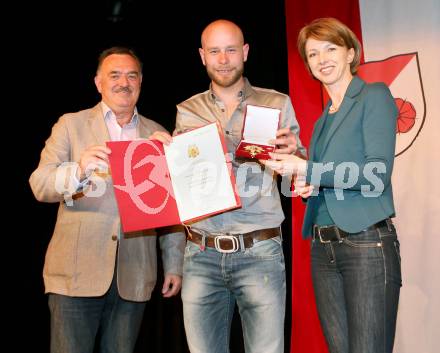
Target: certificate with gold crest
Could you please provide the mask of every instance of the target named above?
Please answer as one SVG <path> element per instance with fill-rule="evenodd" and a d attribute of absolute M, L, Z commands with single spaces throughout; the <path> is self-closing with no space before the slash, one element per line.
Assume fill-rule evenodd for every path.
<path fill-rule="evenodd" d="M 167 161 L 180 218 L 184 222 L 189 222 L 242 206 L 235 187 L 235 178 L 232 172 L 232 166 L 227 154 L 226 146 L 223 136 L 217 123 L 213 123 L 181 134 L 173 137 L 173 142 L 168 146 L 164 146 Z"/>
<path fill-rule="evenodd" d="M 115 195 L 118 205 L 123 231 L 128 232 L 190 222 L 212 215 L 240 207 L 241 203 L 236 188 L 231 162 L 228 157 L 224 139 L 216 122 L 208 125 L 174 136 L 172 143 L 168 146 L 163 145 L 158 141 L 143 140 L 129 141 L 114 141 L 106 143 L 112 151 L 109 156 L 112 173 Z"/>

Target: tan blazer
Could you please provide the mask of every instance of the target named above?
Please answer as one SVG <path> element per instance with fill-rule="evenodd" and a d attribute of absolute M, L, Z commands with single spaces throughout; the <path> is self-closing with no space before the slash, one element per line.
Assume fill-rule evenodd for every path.
<path fill-rule="evenodd" d="M 56 293 L 71 296 L 99 296 L 105 294 L 111 283 L 117 262 L 117 282 L 120 295 L 127 300 L 138 301 L 145 301 L 149 299 L 156 282 L 157 272 L 156 249 L 157 234 L 152 230 L 136 232 L 119 236 L 120 230 L 119 216 L 110 175 L 103 175 L 101 190 L 105 190 L 101 197 L 89 197 L 78 193 L 69 201 L 70 191 L 63 195 L 59 177 L 63 172 L 72 173 L 72 166 L 63 162 L 78 162 L 84 149 L 92 145 L 103 145 L 110 139 L 104 119 L 100 103 L 95 108 L 63 115 L 53 127 L 52 132 L 42 152 L 39 165 L 30 178 L 30 185 L 35 196 L 39 201 L 60 203 L 54 232 L 47 250 L 43 274 L 46 293 Z M 165 273 L 182 275 L 182 267 L 185 238 L 183 232 L 168 230 L 168 234 L 159 236 Z M 139 115 L 138 136 L 146 139 L 155 131 L 166 129 L 153 121 Z M 66 195 L 69 202 L 64 202 Z"/>

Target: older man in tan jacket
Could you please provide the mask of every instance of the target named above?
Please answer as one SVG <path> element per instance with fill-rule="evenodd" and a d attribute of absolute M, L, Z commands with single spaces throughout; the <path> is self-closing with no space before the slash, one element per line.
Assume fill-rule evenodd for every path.
<path fill-rule="evenodd" d="M 47 251 L 43 274 L 51 312 L 51 353 L 92 352 L 99 329 L 101 333 L 101 352 L 131 353 L 135 345 L 146 301 L 150 298 L 157 276 L 156 249 L 157 233 L 164 233 L 159 236 L 165 274 L 162 292 L 165 297 L 176 295 L 180 289 L 185 236 L 179 229 L 149 230 L 123 234 L 121 230 L 119 215 L 113 189 L 111 176 L 108 172 L 108 155 L 110 151 L 105 145 L 105 141 L 144 138 L 160 138 L 160 132 L 165 130 L 162 126 L 138 114 L 136 107 L 142 81 L 141 62 L 134 52 L 127 48 L 115 47 L 106 50 L 100 55 L 95 83 L 103 100 L 93 108 L 74 113 L 63 115 L 54 126 L 43 150 L 38 168 L 31 175 L 30 184 L 35 196 L 41 202 L 60 202 L 55 229 Z"/>

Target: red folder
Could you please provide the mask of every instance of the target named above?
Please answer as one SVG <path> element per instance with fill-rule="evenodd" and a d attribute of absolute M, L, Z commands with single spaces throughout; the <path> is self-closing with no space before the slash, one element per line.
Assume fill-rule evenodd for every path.
<path fill-rule="evenodd" d="M 235 178 L 232 172 L 231 161 L 227 158 L 227 154 L 225 142 L 217 124 L 213 123 L 184 133 L 173 138 L 173 144 L 165 149 L 176 152 L 173 148 L 174 142 L 178 147 L 177 152 L 183 152 L 182 156 L 170 158 L 171 152 L 165 152 L 164 147 L 161 142 L 153 140 L 117 141 L 106 142 L 112 151 L 109 157 L 115 193 L 120 215 L 123 231 L 128 232 L 184 223 L 189 223 L 216 214 L 240 207 L 241 203 L 235 185 Z M 206 158 L 210 151 L 215 153 L 219 162 L 213 167 L 227 170 L 227 175 L 222 185 L 226 182 L 226 189 L 229 193 L 224 202 L 218 206 L 205 203 L 202 208 L 200 204 L 204 199 L 217 200 L 215 193 L 219 191 L 215 187 L 211 194 L 194 197 L 183 197 L 178 195 L 195 195 L 185 187 L 193 187 L 194 182 L 189 182 L 193 167 L 204 163 L 197 164 L 197 158 Z M 185 157 L 189 160 L 189 167 L 179 174 L 175 172 L 175 163 L 185 163 Z M 196 149 L 207 145 L 202 140 L 203 136 L 209 136 L 209 145 L 213 150 L 200 152 Z M 184 149 L 179 147 L 188 143 L 188 148 Z M 178 187 L 177 194 L 173 187 Z M 213 133 L 213 128 L 218 133 Z"/>

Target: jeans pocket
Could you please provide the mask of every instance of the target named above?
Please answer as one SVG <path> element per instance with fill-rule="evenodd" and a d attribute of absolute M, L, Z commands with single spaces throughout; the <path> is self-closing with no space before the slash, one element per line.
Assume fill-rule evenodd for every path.
<path fill-rule="evenodd" d="M 401 265 L 401 261 L 400 248 L 400 244 L 398 240 L 396 240 L 398 239 L 394 240 L 394 248 L 396 252 L 397 257 L 399 264 L 400 265 Z"/>
<path fill-rule="evenodd" d="M 195 256 L 201 252 L 202 251 L 199 245 L 196 244 L 191 241 L 188 240 L 186 244 L 184 255 L 184 258 L 190 258 Z"/>
<path fill-rule="evenodd" d="M 252 247 L 246 250 L 246 253 L 250 256 L 261 259 L 272 259 L 284 256 L 283 255 L 282 244 L 282 240 L 280 236 L 254 243 Z"/>
<path fill-rule="evenodd" d="M 281 247 L 282 245 L 282 241 L 283 241 L 281 237 L 282 236 L 278 236 L 274 237 L 270 239 L 268 239 L 280 245 Z"/>
<path fill-rule="evenodd" d="M 387 279 L 391 282 L 389 283 L 394 283 L 401 287 L 402 283 L 401 264 L 400 248 L 400 244 L 396 234 L 391 233 L 382 237 L 384 255 L 385 257 L 387 273 Z"/>
<path fill-rule="evenodd" d="M 379 233 L 375 230 L 369 230 L 356 234 L 350 235 L 347 237 L 342 239 L 342 243 L 343 243 L 351 247 L 360 248 L 373 248 L 382 246 L 382 242 L 380 238 Z"/>

